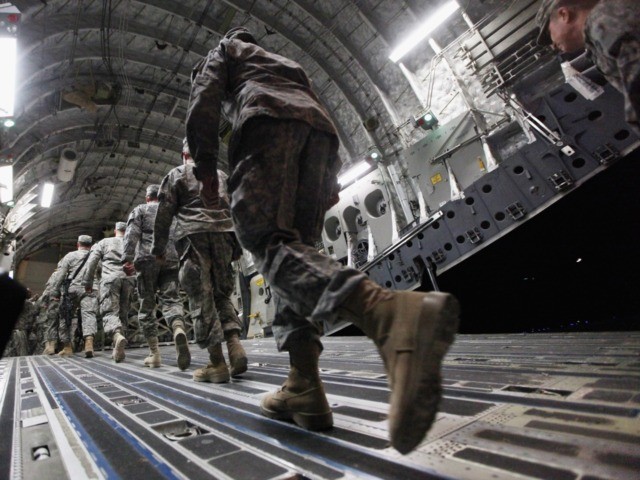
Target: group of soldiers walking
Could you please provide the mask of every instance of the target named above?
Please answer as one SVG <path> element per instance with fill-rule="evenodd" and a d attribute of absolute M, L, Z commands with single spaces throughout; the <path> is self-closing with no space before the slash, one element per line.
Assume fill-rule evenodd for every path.
<path fill-rule="evenodd" d="M 221 383 L 247 370 L 248 361 L 240 340 L 242 324 L 230 299 L 234 286 L 233 260 L 237 260 L 242 252 L 233 230 L 226 190 L 221 188 L 219 204 L 214 208 L 205 208 L 200 199 L 198 183 L 194 176 L 190 154 L 185 142 L 182 156 L 186 164 L 171 170 L 161 185 L 148 185 L 144 203 L 134 208 L 127 221 L 115 223 L 114 235 L 94 243 L 90 235 L 79 235 L 76 249 L 64 256 L 49 279 L 44 292 L 38 301 L 30 299 L 26 304 L 5 355 L 55 354 L 58 344 L 63 345 L 57 355 L 64 357 L 74 355 L 73 337 L 79 330 L 84 341 L 84 357 L 94 357 L 94 339 L 98 331 L 97 317 L 101 317 L 105 338 L 111 340 L 113 360 L 117 363 L 124 361 L 132 293 L 136 288 L 139 304 L 137 315 L 139 327 L 149 346 L 149 354 L 143 361 L 144 366 L 154 368 L 163 365 L 159 348 L 158 309 L 172 332 L 176 348 L 178 369 L 185 370 L 191 363 L 184 309 L 180 294 L 181 287 L 187 294 L 196 343 L 209 351 L 210 364 L 194 371 L 194 381 Z M 36 324 L 44 347 L 38 350 L 35 334 Z M 222 350 L 223 340 L 228 345 L 229 367 Z M 160 191 L 164 202 L 159 203 Z"/>

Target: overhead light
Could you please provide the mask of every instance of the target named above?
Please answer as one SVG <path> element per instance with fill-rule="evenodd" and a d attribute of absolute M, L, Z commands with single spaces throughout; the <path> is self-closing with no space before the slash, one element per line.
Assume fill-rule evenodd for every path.
<path fill-rule="evenodd" d="M 14 120 L 12 119 L 6 119 L 4 122 L 4 126 L 8 128 L 10 128 L 14 126 L 15 124 Z"/>
<path fill-rule="evenodd" d="M 4 166 L 0 166 L 0 203 L 8 203 L 13 201 L 13 165 L 6 165 Z"/>
<path fill-rule="evenodd" d="M 439 122 L 437 118 L 433 112 L 429 111 L 419 117 L 414 117 L 412 122 L 415 127 L 420 127 L 425 130 L 429 130 L 433 129 L 438 126 Z"/>
<path fill-rule="evenodd" d="M 54 189 L 54 184 L 48 182 L 44 184 L 43 189 L 41 200 L 41 206 L 46 208 L 50 207 L 53 199 Z"/>
<path fill-rule="evenodd" d="M 577 258 L 576 261 L 576 263 L 580 263 L 582 262 L 582 258 Z"/>
<path fill-rule="evenodd" d="M 355 180 L 372 169 L 372 167 L 369 163 L 365 162 L 361 162 L 356 165 L 338 177 L 338 183 L 343 187 Z"/>
<path fill-rule="evenodd" d="M 13 117 L 14 113 L 15 80 L 16 72 L 17 50 L 17 40 L 13 37 L 0 37 L 0 58 L 2 58 L 3 72 L 0 76 L 0 117 Z"/>
<path fill-rule="evenodd" d="M 373 162 L 378 162 L 382 161 L 382 155 L 380 151 L 376 148 L 371 148 L 367 154 L 365 159 L 369 160 Z"/>
<path fill-rule="evenodd" d="M 394 62 L 397 62 L 417 45 L 431 34 L 436 29 L 441 25 L 460 8 L 456 1 L 449 1 L 439 9 L 422 24 L 415 29 L 402 43 L 391 52 L 389 59 Z"/>

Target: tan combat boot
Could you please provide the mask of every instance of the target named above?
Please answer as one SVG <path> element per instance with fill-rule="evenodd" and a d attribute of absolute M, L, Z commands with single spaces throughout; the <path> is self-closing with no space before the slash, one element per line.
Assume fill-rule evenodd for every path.
<path fill-rule="evenodd" d="M 113 336 L 113 346 L 112 357 L 116 363 L 122 362 L 125 358 L 125 347 L 128 343 L 126 339 L 120 332 L 121 331 L 116 331 Z"/>
<path fill-rule="evenodd" d="M 338 309 L 338 314 L 351 321 L 375 342 L 387 371 L 391 390 L 389 418 L 389 429 L 391 445 L 401 453 L 406 454 L 415 448 L 423 439 L 435 418 L 441 395 L 441 363 L 454 338 L 458 326 L 459 306 L 457 300 L 450 294 L 435 292 L 392 291 L 384 289 L 369 279 L 365 279 Z"/>
<path fill-rule="evenodd" d="M 239 330 L 233 330 L 229 331 L 225 331 L 224 334 L 227 346 L 230 368 L 230 375 L 233 376 L 239 375 L 247 371 L 247 366 L 248 362 L 246 354 L 239 337 Z"/>
<path fill-rule="evenodd" d="M 94 337 L 92 336 L 86 336 L 85 339 L 84 353 L 86 358 L 92 358 L 94 355 L 93 343 Z"/>
<path fill-rule="evenodd" d="M 205 367 L 195 370 L 193 374 L 193 380 L 198 382 L 224 383 L 230 381 L 230 374 L 226 363 L 224 357 L 221 344 L 216 344 L 218 345 L 207 347 L 210 354 L 210 363 Z"/>
<path fill-rule="evenodd" d="M 62 350 L 58 353 L 58 356 L 63 357 L 69 357 L 73 355 L 73 351 L 72 344 L 70 343 L 65 343 Z"/>
<path fill-rule="evenodd" d="M 44 355 L 54 355 L 55 353 L 56 341 L 46 341 L 45 346 L 45 348 L 42 353 Z"/>
<path fill-rule="evenodd" d="M 144 367 L 156 368 L 161 366 L 161 359 L 158 344 L 158 337 L 151 337 L 147 339 L 150 351 L 148 356 L 144 360 Z"/>
<path fill-rule="evenodd" d="M 191 357 L 189 349 L 188 342 L 184 329 L 184 325 L 182 321 L 173 321 L 173 333 L 177 354 L 177 365 L 180 370 L 186 370 L 190 365 Z"/>
<path fill-rule="evenodd" d="M 317 340 L 294 344 L 289 351 L 291 367 L 288 377 L 280 390 L 263 396 L 260 407 L 262 414 L 270 418 L 281 420 L 292 420 L 298 425 L 306 429 L 316 431 L 325 430 L 333 427 L 333 417 L 319 374 L 318 361 L 322 348 Z"/>

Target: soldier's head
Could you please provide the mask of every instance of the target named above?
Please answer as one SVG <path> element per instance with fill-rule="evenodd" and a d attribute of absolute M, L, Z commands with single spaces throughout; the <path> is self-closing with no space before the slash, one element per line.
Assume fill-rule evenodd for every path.
<path fill-rule="evenodd" d="M 125 233 L 126 229 L 126 223 L 124 222 L 116 222 L 115 226 L 114 233 L 116 237 L 123 237 Z"/>
<path fill-rule="evenodd" d="M 186 136 L 183 140 L 183 144 L 181 156 L 184 164 L 193 164 L 194 162 L 192 157 L 190 151 L 188 143 Z"/>
<path fill-rule="evenodd" d="M 588 15 L 599 0 L 543 0 L 536 17 L 536 22 L 540 30 L 537 42 L 541 45 L 551 45 L 554 49 L 564 53 L 575 53 L 585 48 L 584 28 Z"/>
<path fill-rule="evenodd" d="M 231 40 L 235 39 L 240 40 L 247 43 L 251 43 L 256 45 L 258 44 L 254 36 L 250 32 L 249 30 L 244 27 L 235 27 L 230 30 L 225 34 L 224 38 Z"/>
<path fill-rule="evenodd" d="M 158 200 L 158 195 L 160 187 L 159 185 L 155 184 L 147 186 L 146 191 L 146 203 L 155 202 L 159 201 Z"/>
<path fill-rule="evenodd" d="M 77 242 L 77 246 L 78 250 L 86 250 L 90 249 L 93 242 L 92 237 L 88 235 L 80 235 L 78 238 Z"/>

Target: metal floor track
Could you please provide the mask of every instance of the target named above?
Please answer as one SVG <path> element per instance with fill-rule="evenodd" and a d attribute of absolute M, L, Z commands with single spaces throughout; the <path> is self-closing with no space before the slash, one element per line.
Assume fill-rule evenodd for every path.
<path fill-rule="evenodd" d="M 640 332 L 606 333 L 459 336 L 446 359 L 444 370 L 444 396 L 437 420 L 420 448 L 404 457 L 388 446 L 386 422 L 388 391 L 383 367 L 372 343 L 361 337 L 325 338 L 321 360 L 322 376 L 334 414 L 335 428 L 325 433 L 311 433 L 288 423 L 267 419 L 259 414 L 259 398 L 283 383 L 288 367 L 288 355 L 277 353 L 273 339 L 245 340 L 250 362 L 249 371 L 231 383 L 214 385 L 192 382 L 192 371 L 208 362 L 206 352 L 191 344 L 193 360 L 189 371 L 178 371 L 174 346 L 162 346 L 163 367 L 149 370 L 141 366 L 147 349 L 128 349 L 125 363 L 113 364 L 109 351 L 99 352 L 94 359 L 36 356 L 0 360 L 0 478 L 50 479 L 115 478 L 152 480 L 156 478 L 225 479 L 346 479 L 357 478 L 424 479 L 429 478 L 494 479 L 529 478 L 598 480 L 640 478 Z"/>

